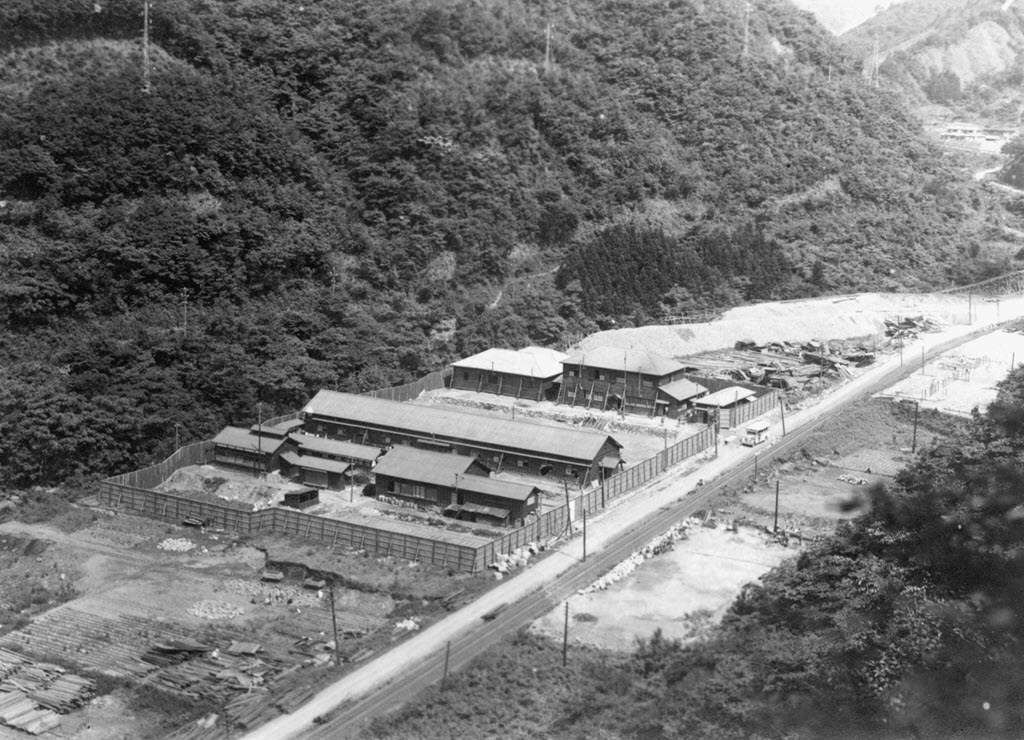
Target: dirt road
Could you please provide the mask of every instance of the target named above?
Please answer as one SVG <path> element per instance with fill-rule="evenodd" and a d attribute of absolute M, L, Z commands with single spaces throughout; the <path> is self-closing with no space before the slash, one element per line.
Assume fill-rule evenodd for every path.
<path fill-rule="evenodd" d="M 578 537 L 558 551 L 407 642 L 329 686 L 293 714 L 283 716 L 245 736 L 251 740 L 276 740 L 293 737 L 352 737 L 362 718 L 387 712 L 408 700 L 422 686 L 410 680 L 424 665 L 431 669 L 430 682 L 441 678 L 436 665 L 447 644 L 471 646 L 481 652 L 494 638 L 484 632 L 516 628 L 515 620 L 503 617 L 487 626 L 480 618 L 502 604 L 529 604 L 517 614 L 518 620 L 538 617 L 564 597 L 550 587 L 557 580 L 578 570 L 583 557 L 582 544 Z M 599 554 L 625 558 L 633 544 L 622 545 L 628 533 L 649 537 L 668 528 L 678 518 L 708 499 L 715 486 L 697 487 L 699 480 L 736 479 L 744 466 L 751 463 L 755 449 L 725 445 L 718 456 L 692 472 L 682 468 L 671 470 L 641 491 L 616 501 L 614 506 L 589 521 L 587 547 L 589 560 L 581 578 L 590 578 Z M 798 430 L 812 426 L 845 405 L 919 367 L 908 359 L 902 369 L 900 357 L 893 357 L 827 395 L 818 404 L 785 418 L 790 438 Z M 978 325 L 995 322 L 995 307 L 981 306 L 973 327 L 961 326 L 923 337 L 904 357 L 919 356 L 922 343 L 927 353 L 942 352 L 982 332 Z M 372 705 L 366 711 L 344 711 L 322 728 L 313 721 L 367 694 Z M 1024 297 L 1003 301 L 1003 320 L 1024 315 Z M 773 417 L 772 438 L 781 439 L 781 418 Z M 471 659 L 464 647 L 458 663 Z M 788 441 L 780 441 L 776 447 L 786 446 Z"/>

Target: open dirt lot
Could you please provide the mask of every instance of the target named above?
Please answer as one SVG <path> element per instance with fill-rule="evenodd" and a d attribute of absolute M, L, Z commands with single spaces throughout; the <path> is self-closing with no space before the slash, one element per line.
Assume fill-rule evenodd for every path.
<path fill-rule="evenodd" d="M 815 299 L 758 304 L 731 309 L 719 320 L 710 323 L 616 329 L 596 333 L 585 338 L 576 348 L 583 350 L 604 346 L 653 351 L 669 357 L 683 357 L 709 351 L 732 348 L 737 340 L 747 339 L 760 343 L 783 340 L 797 342 L 861 337 L 883 332 L 885 320 L 910 315 L 925 315 L 944 324 L 966 324 L 968 320 L 968 300 L 967 296 L 894 294 L 862 294 Z M 981 323 L 996 320 L 995 306 L 980 306 L 976 300 L 973 308 L 976 322 Z"/>
<path fill-rule="evenodd" d="M 660 627 L 665 637 L 687 640 L 700 636 L 705 628 L 721 618 L 744 584 L 755 580 L 798 550 L 794 547 L 785 548 L 755 530 L 741 527 L 737 533 L 728 532 L 720 526 L 714 529 L 697 526 L 689 529 L 686 539 L 677 542 L 674 549 L 646 561 L 629 576 L 603 591 L 572 597 L 569 602 L 570 619 L 569 640 L 612 650 L 628 651 L 634 648 L 636 637 L 648 637 Z M 556 639 L 562 639 L 565 612 L 559 607 L 533 624 L 533 628 Z"/>
<path fill-rule="evenodd" d="M 1000 331 L 981 337 L 937 358 L 926 364 L 922 371 L 887 389 L 883 395 L 917 401 L 922 408 L 934 409 L 962 416 L 969 416 L 973 408 L 983 409 L 996 398 L 996 384 L 1006 377 L 1012 367 L 1024 362 L 1024 335 L 1013 332 Z"/>
<path fill-rule="evenodd" d="M 34 659 L 63 665 L 72 672 L 104 682 L 99 697 L 62 718 L 60 734 L 78 740 L 162 737 L 218 695 L 242 698 L 246 686 L 290 686 L 292 681 L 314 682 L 333 653 L 325 647 L 333 633 L 328 591 L 303 588 L 303 578 L 341 571 L 347 578 L 334 590 L 342 656 L 375 651 L 407 633 L 395 624 L 428 612 L 445 612 L 441 604 L 427 601 L 450 593 L 460 582 L 435 569 L 357 553 L 333 552 L 288 540 L 259 542 L 260 549 L 232 534 L 190 529 L 130 516 L 101 515 L 92 525 L 69 534 L 45 525 L 5 522 L 0 527 L 0 579 L 9 619 L 0 628 L 0 647 Z M 153 664 L 144 657 L 156 644 L 197 639 L 207 651 L 170 665 Z M 262 647 L 254 657 L 227 654 L 233 641 L 256 642 Z M 281 582 L 262 582 L 260 576 L 268 562 L 285 574 Z M 494 582 L 466 577 L 463 587 Z M 0 739 L 14 731 L 0 727 Z"/>

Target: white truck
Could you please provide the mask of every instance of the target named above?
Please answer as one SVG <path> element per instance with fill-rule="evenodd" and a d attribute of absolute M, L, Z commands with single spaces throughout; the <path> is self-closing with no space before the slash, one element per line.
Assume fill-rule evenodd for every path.
<path fill-rule="evenodd" d="M 745 434 L 741 441 L 743 445 L 752 447 L 768 441 L 769 435 L 769 423 L 766 421 L 756 421 L 747 426 Z"/>

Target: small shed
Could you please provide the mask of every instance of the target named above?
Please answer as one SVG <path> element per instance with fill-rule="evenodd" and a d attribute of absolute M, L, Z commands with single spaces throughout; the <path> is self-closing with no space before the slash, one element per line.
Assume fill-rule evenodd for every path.
<path fill-rule="evenodd" d="M 730 386 L 708 395 L 695 399 L 692 406 L 699 414 L 703 422 L 709 422 L 718 417 L 720 428 L 727 428 L 732 426 L 732 414 L 723 413 L 750 403 L 756 394 L 753 390 L 738 386 Z"/>
<path fill-rule="evenodd" d="M 350 470 L 350 464 L 307 455 L 300 455 L 291 451 L 282 453 L 281 457 L 283 464 L 282 468 L 285 473 L 296 474 L 303 484 L 317 488 L 325 488 L 339 491 L 347 485 Z"/>
<path fill-rule="evenodd" d="M 302 509 L 314 506 L 319 502 L 319 494 L 316 488 L 309 487 L 294 491 L 285 491 L 283 505 L 287 507 L 298 509 Z"/>
<path fill-rule="evenodd" d="M 672 418 L 678 417 L 679 413 L 691 409 L 696 400 L 708 394 L 708 389 L 701 385 L 687 379 L 680 379 L 658 388 L 658 397 L 655 403 L 664 407 L 664 414 Z"/>

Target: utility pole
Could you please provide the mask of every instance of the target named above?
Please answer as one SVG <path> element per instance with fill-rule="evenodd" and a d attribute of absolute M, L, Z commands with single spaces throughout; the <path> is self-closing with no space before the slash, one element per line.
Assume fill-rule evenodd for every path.
<path fill-rule="evenodd" d="M 563 639 L 563 667 L 567 666 L 567 644 L 568 636 L 569 614 L 569 605 L 567 600 L 565 606 L 564 628 Z"/>
<path fill-rule="evenodd" d="M 175 441 L 175 451 L 180 450 L 179 437 L 179 431 L 180 423 L 176 422 L 174 423 Z"/>
<path fill-rule="evenodd" d="M 584 563 L 586 560 L 586 535 L 587 531 L 586 526 L 587 517 L 586 516 L 586 509 L 584 506 L 583 511 L 583 554 L 582 559 Z"/>
<path fill-rule="evenodd" d="M 755 451 L 754 460 L 754 466 L 753 481 L 756 483 L 758 475 L 758 455 Z"/>
<path fill-rule="evenodd" d="M 567 481 L 563 479 L 563 482 L 565 493 L 566 504 L 567 528 L 569 535 L 569 539 L 571 540 L 573 535 L 571 517 L 571 507 L 568 488 Z"/>
<path fill-rule="evenodd" d="M 749 23 L 751 8 L 750 2 L 746 2 L 744 12 L 744 27 L 743 50 L 742 56 L 745 60 L 749 58 Z"/>
<path fill-rule="evenodd" d="M 775 498 L 774 516 L 773 533 L 777 533 L 778 526 L 778 515 L 779 495 L 779 491 L 780 483 L 777 479 L 776 483 Z"/>
<path fill-rule="evenodd" d="M 444 667 L 440 691 L 444 692 L 446 688 L 446 684 L 449 670 L 449 663 L 450 655 L 451 641 L 447 642 L 445 657 Z"/>
<path fill-rule="evenodd" d="M 786 435 L 785 419 L 784 408 L 784 402 L 780 393 L 779 405 L 781 414 L 782 432 L 782 436 L 785 437 Z"/>
<path fill-rule="evenodd" d="M 183 339 L 187 339 L 188 317 L 188 288 L 183 288 L 182 292 L 183 300 Z"/>
<path fill-rule="evenodd" d="M 551 25 L 549 22 L 546 27 L 546 34 L 544 70 L 546 75 L 550 73 L 551 63 Z"/>
<path fill-rule="evenodd" d="M 919 410 L 919 402 L 915 401 L 915 409 L 914 422 L 912 444 L 912 453 L 916 451 L 916 442 L 918 422 Z"/>
<path fill-rule="evenodd" d="M 148 95 L 151 91 L 150 75 L 149 70 L 150 65 L 149 56 L 149 0 L 144 0 L 143 5 L 144 24 L 143 45 L 143 83 L 142 92 Z"/>
<path fill-rule="evenodd" d="M 340 666 L 342 662 L 341 658 L 336 616 L 336 610 L 334 586 L 334 580 L 332 576 L 329 582 L 329 595 L 331 603 L 331 611 L 333 632 L 335 648 L 336 665 Z"/>
<path fill-rule="evenodd" d="M 258 435 L 257 433 L 258 443 L 257 467 L 258 477 L 262 477 L 263 468 L 262 453 L 262 403 L 257 403 L 258 419 Z"/>

